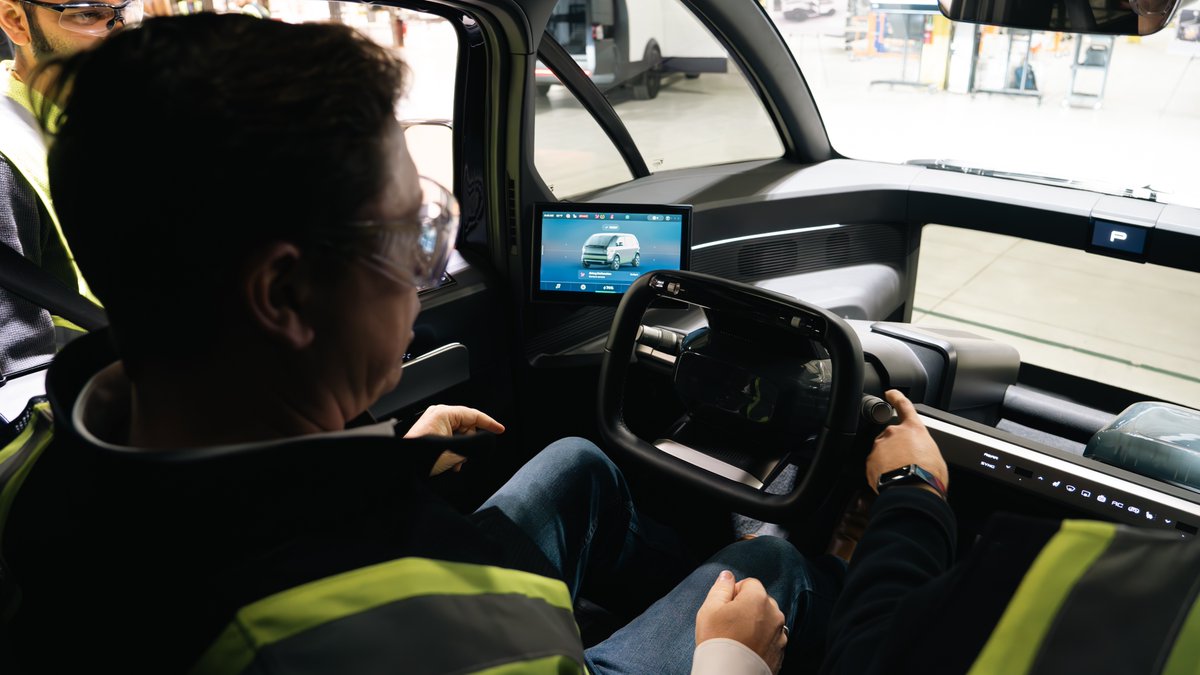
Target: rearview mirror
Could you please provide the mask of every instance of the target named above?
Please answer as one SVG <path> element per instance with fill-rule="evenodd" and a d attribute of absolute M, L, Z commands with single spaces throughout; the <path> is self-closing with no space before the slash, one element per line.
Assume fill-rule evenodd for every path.
<path fill-rule="evenodd" d="M 950 20 L 1044 31 L 1122 35 L 1148 35 L 1159 31 L 1166 25 L 1179 4 L 1179 0 L 938 0 L 941 11 Z"/>

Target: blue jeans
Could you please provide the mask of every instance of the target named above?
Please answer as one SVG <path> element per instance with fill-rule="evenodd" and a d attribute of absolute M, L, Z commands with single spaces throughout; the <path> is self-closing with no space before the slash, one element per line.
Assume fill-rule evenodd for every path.
<path fill-rule="evenodd" d="M 590 441 L 569 437 L 553 443 L 526 464 L 480 508 L 497 507 L 533 540 L 557 569 L 575 599 L 583 588 L 585 596 L 607 607 L 637 606 L 638 598 L 621 596 L 661 585 L 665 579 L 675 586 L 636 618 L 605 641 L 585 651 L 589 669 L 598 675 L 690 673 L 694 647 L 695 615 L 721 570 L 730 569 L 737 578 L 758 577 L 784 613 L 790 632 L 788 659 L 806 661 L 819 657 L 829 612 L 841 584 L 841 563 L 822 559 L 812 564 L 788 542 L 770 536 L 730 544 L 688 574 L 679 547 L 651 532 L 640 522 L 625 480 L 611 460 Z"/>

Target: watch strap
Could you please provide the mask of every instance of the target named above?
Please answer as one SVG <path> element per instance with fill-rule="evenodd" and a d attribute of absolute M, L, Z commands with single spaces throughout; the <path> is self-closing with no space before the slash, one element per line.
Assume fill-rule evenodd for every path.
<path fill-rule="evenodd" d="M 890 487 L 900 485 L 926 484 L 934 488 L 944 500 L 947 496 L 947 490 L 943 482 L 935 475 L 917 464 L 910 464 L 881 474 L 877 486 L 877 492 L 881 492 Z"/>

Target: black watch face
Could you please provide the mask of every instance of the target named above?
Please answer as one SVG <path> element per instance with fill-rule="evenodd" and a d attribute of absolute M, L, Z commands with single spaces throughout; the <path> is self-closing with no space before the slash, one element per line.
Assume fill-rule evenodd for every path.
<path fill-rule="evenodd" d="M 919 478 L 912 472 L 910 467 L 903 467 L 882 474 L 879 481 L 880 486 L 889 485 L 907 478 Z"/>
<path fill-rule="evenodd" d="M 911 465 L 882 474 L 876 489 L 880 492 L 888 487 L 902 485 L 914 485 L 918 486 L 927 485 L 934 489 L 939 495 L 945 498 L 945 490 L 938 479 L 917 465 Z"/>
<path fill-rule="evenodd" d="M 914 485 L 929 484 L 927 480 L 916 471 L 912 465 L 893 470 L 881 475 L 878 486 L 878 490 L 881 491 L 888 487 L 902 485 Z"/>

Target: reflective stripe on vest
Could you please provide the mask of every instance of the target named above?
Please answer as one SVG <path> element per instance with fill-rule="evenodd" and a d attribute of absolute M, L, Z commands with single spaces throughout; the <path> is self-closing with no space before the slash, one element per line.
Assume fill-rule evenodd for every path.
<path fill-rule="evenodd" d="M 1067 520 L 1044 547 L 1027 572 L 971 670 L 971 675 L 996 673 L 1036 675 L 1067 672 L 1200 673 L 1200 611 L 1196 603 L 1200 587 L 1200 540 L 1182 541 L 1175 532 L 1121 527 L 1108 523 Z"/>
<path fill-rule="evenodd" d="M 76 281 L 78 292 L 96 304 L 101 304 L 92 294 L 78 267 L 61 227 L 50 194 L 45 142 L 34 114 L 31 98 L 37 95 L 11 74 L 12 61 L 0 62 L 0 75 L 5 81 L 4 96 L 0 96 L 0 152 L 30 185 L 41 201 L 51 220 Z"/>
<path fill-rule="evenodd" d="M 1194 675 L 1200 672 L 1200 602 L 1193 602 L 1192 606 L 1176 639 L 1174 646 L 1162 671 L 1163 675 Z"/>
<path fill-rule="evenodd" d="M 11 424 L 25 425 L 12 441 L 0 449 L 0 541 L 2 538 L 5 524 L 16 494 L 37 459 L 53 438 L 53 422 L 49 403 L 44 400 L 31 406 Z"/>
<path fill-rule="evenodd" d="M 227 674 L 257 672 L 256 664 L 269 663 L 272 673 L 338 673 L 349 675 L 387 671 L 413 673 L 584 673 L 583 652 L 567 588 L 561 581 L 505 568 L 419 558 L 403 558 L 321 579 L 277 594 L 243 607 L 194 668 L 193 675 Z"/>

